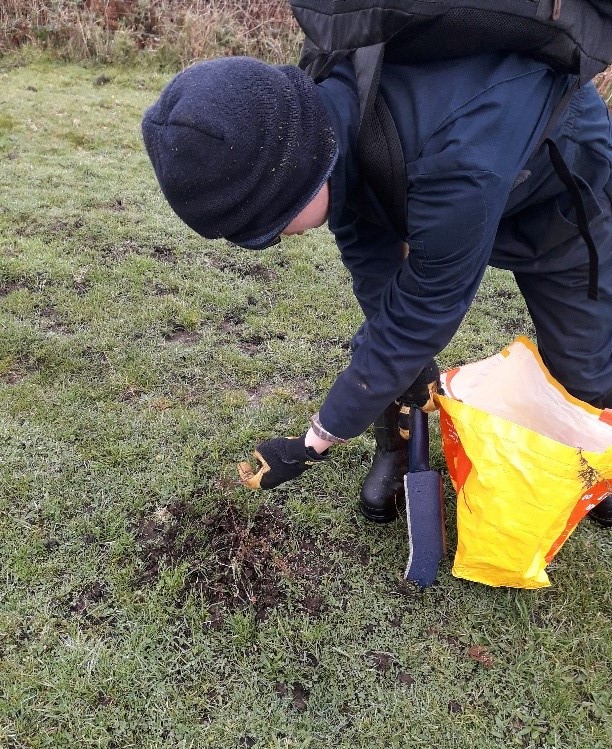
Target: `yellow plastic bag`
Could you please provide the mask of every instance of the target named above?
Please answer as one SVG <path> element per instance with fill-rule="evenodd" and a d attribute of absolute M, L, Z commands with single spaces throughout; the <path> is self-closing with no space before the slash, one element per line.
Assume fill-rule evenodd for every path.
<path fill-rule="evenodd" d="M 444 373 L 443 383 L 447 396 L 439 396 L 444 453 L 450 475 L 457 493 L 458 545 L 452 572 L 455 576 L 494 586 L 536 588 L 550 586 L 545 568 L 585 514 L 612 490 L 612 411 L 597 409 L 571 396 L 547 371 L 534 344 L 521 336 L 497 355 Z"/>

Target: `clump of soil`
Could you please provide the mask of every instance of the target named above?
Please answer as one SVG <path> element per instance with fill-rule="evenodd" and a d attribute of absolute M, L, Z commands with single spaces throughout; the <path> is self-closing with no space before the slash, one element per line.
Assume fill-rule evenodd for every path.
<path fill-rule="evenodd" d="M 162 245 L 158 245 L 153 248 L 152 253 L 152 257 L 161 262 L 170 264 L 175 262 L 176 258 L 173 249 L 169 247 Z"/>
<path fill-rule="evenodd" d="M 192 345 L 198 343 L 200 337 L 197 332 L 188 330 L 176 324 L 173 324 L 173 329 L 163 335 L 163 338 L 166 343 L 171 344 Z"/>
<path fill-rule="evenodd" d="M 72 602 L 69 607 L 69 611 L 73 614 L 84 616 L 88 615 L 91 608 L 105 599 L 107 592 L 106 587 L 103 582 L 96 580 L 83 589 L 79 594 Z"/>
<path fill-rule="evenodd" d="M 0 297 L 7 296 L 15 291 L 16 291 L 28 288 L 25 283 L 17 281 L 9 281 L 11 282 L 0 283 Z"/>
<path fill-rule="evenodd" d="M 179 598 L 183 600 L 190 594 L 200 595 L 209 603 L 212 628 L 221 628 L 225 613 L 240 610 L 253 609 L 257 621 L 263 621 L 275 607 L 287 601 L 291 587 L 292 604 L 310 616 L 318 616 L 326 609 L 326 600 L 320 592 L 321 581 L 338 570 L 344 555 L 360 563 L 367 563 L 367 555 L 359 544 L 354 548 L 345 542 L 331 554 L 332 540 L 322 536 L 317 538 L 301 530 L 297 531 L 279 507 L 263 505 L 249 518 L 230 502 L 223 510 L 208 517 L 202 517 L 184 501 L 158 510 L 135 525 L 135 536 L 139 545 L 143 568 L 138 585 L 153 584 L 164 567 L 187 562 L 190 568 Z"/>
<path fill-rule="evenodd" d="M 218 257 L 209 257 L 207 260 L 208 265 L 222 272 L 231 272 L 242 278 L 252 278 L 261 281 L 270 281 L 274 280 L 278 277 L 278 273 L 273 269 L 256 262 L 247 263 L 242 260 L 232 260 L 228 258 Z"/>

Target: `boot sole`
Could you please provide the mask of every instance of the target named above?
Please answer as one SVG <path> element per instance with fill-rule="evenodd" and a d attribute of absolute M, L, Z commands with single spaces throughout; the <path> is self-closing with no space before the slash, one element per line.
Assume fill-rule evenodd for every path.
<path fill-rule="evenodd" d="M 604 518 L 598 516 L 591 511 L 588 516 L 593 522 L 597 524 L 601 527 L 608 528 L 612 528 L 612 518 L 608 517 Z"/>
<path fill-rule="evenodd" d="M 606 494 L 603 499 L 602 502 L 589 512 L 588 515 L 590 519 L 599 525 L 606 528 L 612 528 L 612 494 Z"/>
<path fill-rule="evenodd" d="M 383 524 L 394 522 L 400 517 L 405 508 L 398 507 L 393 514 L 385 513 L 377 513 L 370 508 L 361 503 L 359 505 L 359 510 L 363 517 L 367 520 L 374 523 Z"/>

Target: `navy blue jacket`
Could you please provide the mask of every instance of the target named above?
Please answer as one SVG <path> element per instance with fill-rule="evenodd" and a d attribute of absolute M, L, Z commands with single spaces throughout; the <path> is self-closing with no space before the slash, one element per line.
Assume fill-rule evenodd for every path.
<path fill-rule="evenodd" d="M 489 53 L 463 59 L 408 66 L 384 65 L 380 88 L 392 113 L 402 141 L 407 174 L 406 234 L 398 236 L 370 191 L 358 198 L 367 200 L 378 215 L 381 225 L 371 224 L 349 208 L 361 189 L 355 151 L 359 108 L 353 68 L 344 62 L 318 87 L 339 143 L 340 157 L 330 179 L 331 207 L 328 223 L 353 279 L 353 289 L 367 320 L 361 340 L 347 369 L 336 380 L 319 412 L 324 428 L 339 437 L 348 438 L 361 434 L 383 410 L 411 384 L 425 364 L 449 343 L 474 297 L 487 264 L 514 269 L 511 250 L 495 247 L 501 221 L 562 191 L 544 146 L 533 154 L 555 106 L 570 83 L 570 77 L 552 72 L 545 64 L 516 55 Z M 610 140 L 601 139 L 602 163 L 597 163 L 597 146 L 589 150 L 595 161 L 584 160 L 575 140 L 594 137 L 588 128 L 591 121 L 600 128 L 606 109 L 592 84 L 578 91 L 555 128 L 554 137 L 567 161 L 584 173 L 585 184 L 610 180 L 609 156 Z M 535 226 L 524 228 L 534 232 L 534 243 L 554 229 L 539 217 Z M 577 263 L 575 259 L 558 258 L 557 263 Z M 409 244 L 409 255 L 403 260 L 404 241 Z"/>

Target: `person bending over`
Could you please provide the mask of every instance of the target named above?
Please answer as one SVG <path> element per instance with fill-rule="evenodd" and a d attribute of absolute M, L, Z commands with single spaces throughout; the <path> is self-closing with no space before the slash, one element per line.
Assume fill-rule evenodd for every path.
<path fill-rule="evenodd" d="M 242 248 L 259 251 L 277 244 L 282 235 L 300 233 L 327 223 L 353 280 L 353 290 L 366 319 L 353 339 L 351 362 L 338 376 L 310 424 L 299 439 L 277 437 L 257 445 L 258 469 L 243 465 L 243 482 L 252 488 L 273 488 L 325 459 L 333 445 L 359 435 L 373 423 L 377 448 L 360 496 L 360 509 L 368 519 L 384 522 L 396 518 L 403 501 L 403 483 L 407 457 L 396 425 L 401 401 L 428 407 L 438 374 L 432 359 L 449 343 L 474 298 L 487 264 L 513 272 L 535 326 L 539 351 L 549 370 L 573 395 L 600 408 L 612 407 L 612 134 L 607 108 L 592 83 L 577 90 L 550 135 L 579 185 L 599 257 L 591 260 L 577 225 L 571 196 L 553 168 L 546 145 L 538 145 L 555 107 L 571 83 L 571 78 L 527 57 L 505 53 L 484 53 L 465 58 L 414 65 L 383 65 L 380 88 L 401 139 L 406 176 L 405 221 L 398 229 L 363 179 L 355 148 L 359 124 L 359 103 L 354 70 L 348 59 L 338 64 L 325 81 L 316 84 L 295 65 L 275 66 L 247 57 L 213 59 L 193 65 L 176 76 L 144 115 L 142 129 L 145 145 L 163 193 L 175 213 L 196 232 L 207 239 L 223 238 Z M 590 513 L 601 525 L 612 526 L 612 494 Z M 588 298 L 589 273 L 598 264 L 598 301 Z"/>

